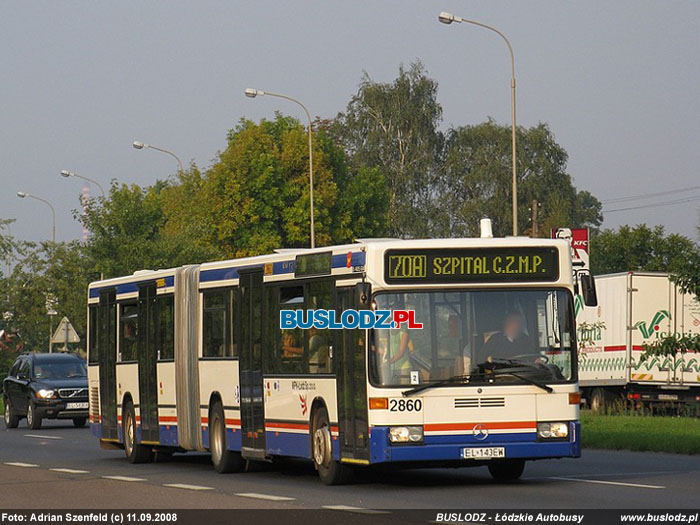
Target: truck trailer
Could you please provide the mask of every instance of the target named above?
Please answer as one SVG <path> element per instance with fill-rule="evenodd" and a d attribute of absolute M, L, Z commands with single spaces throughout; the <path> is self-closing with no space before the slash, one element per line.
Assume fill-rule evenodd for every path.
<path fill-rule="evenodd" d="M 700 333 L 700 304 L 693 295 L 683 293 L 672 281 L 669 273 L 629 272 L 595 276 L 599 306 L 587 307 L 577 298 L 575 305 L 579 346 L 579 378 L 583 398 L 591 409 L 600 411 L 616 406 L 672 413 L 682 409 L 696 414 L 700 403 L 700 354 L 693 352 L 671 356 L 653 356 L 641 361 L 646 345 L 673 334 L 680 336 Z"/>

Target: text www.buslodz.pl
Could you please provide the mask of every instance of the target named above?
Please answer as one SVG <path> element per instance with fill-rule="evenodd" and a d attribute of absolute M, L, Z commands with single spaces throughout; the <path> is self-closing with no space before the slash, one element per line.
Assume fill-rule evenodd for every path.
<path fill-rule="evenodd" d="M 293 329 L 297 328 L 306 329 L 314 328 L 319 329 L 353 329 L 357 328 L 364 329 L 374 328 L 379 329 L 388 329 L 404 327 L 410 329 L 422 329 L 424 324 L 415 321 L 415 310 L 359 310 L 348 309 L 339 314 L 334 310 L 316 309 L 300 310 L 280 310 L 280 329 Z"/>

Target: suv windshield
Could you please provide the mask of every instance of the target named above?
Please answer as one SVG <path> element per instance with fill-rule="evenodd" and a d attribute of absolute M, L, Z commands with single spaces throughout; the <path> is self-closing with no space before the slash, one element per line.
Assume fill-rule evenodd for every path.
<path fill-rule="evenodd" d="M 550 383 L 573 380 L 574 325 L 569 292 L 564 290 L 509 290 L 492 291 L 434 291 L 398 293 L 380 293 L 375 296 L 376 308 L 383 310 L 414 309 L 416 322 L 423 323 L 423 329 L 376 329 L 371 332 L 370 369 L 372 382 L 378 386 L 422 385 L 454 378 L 457 385 L 466 380 L 470 383 L 525 383 L 533 380 Z"/>
<path fill-rule="evenodd" d="M 34 363 L 34 379 L 55 379 L 78 378 L 86 377 L 86 367 L 84 363 L 78 360 L 69 360 L 71 361 L 37 362 Z"/>

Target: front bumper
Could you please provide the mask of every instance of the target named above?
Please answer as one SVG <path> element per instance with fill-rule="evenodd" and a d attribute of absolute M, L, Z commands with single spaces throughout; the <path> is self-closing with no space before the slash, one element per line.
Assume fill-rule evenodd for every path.
<path fill-rule="evenodd" d="M 89 409 L 66 409 L 68 403 L 88 403 L 88 398 L 82 399 L 71 399 L 71 401 L 59 399 L 41 400 L 37 399 L 34 403 L 36 414 L 43 419 L 62 419 L 87 418 L 89 414 Z"/>
<path fill-rule="evenodd" d="M 486 460 L 462 459 L 462 450 L 467 447 L 505 447 L 505 459 L 515 458 L 520 459 L 575 458 L 580 457 L 580 425 L 578 421 L 570 423 L 570 437 L 568 441 L 538 441 L 535 433 L 509 434 L 493 434 L 483 441 L 478 441 L 471 435 L 454 436 L 444 437 L 426 435 L 424 444 L 408 445 L 391 445 L 388 436 L 389 426 L 372 427 L 370 435 L 370 463 L 403 462 L 456 462 L 465 466 L 481 464 Z"/>

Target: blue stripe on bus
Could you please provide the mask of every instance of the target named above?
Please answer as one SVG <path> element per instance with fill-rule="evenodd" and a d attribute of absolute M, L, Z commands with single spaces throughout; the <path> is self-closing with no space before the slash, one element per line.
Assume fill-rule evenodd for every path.
<path fill-rule="evenodd" d="M 265 430 L 266 447 L 267 453 L 271 455 L 277 455 L 311 459 L 310 451 L 311 443 L 309 433 L 305 433 L 285 432 L 281 430 Z M 335 460 L 339 460 L 339 444 L 337 436 L 332 436 L 332 455 Z"/>
<path fill-rule="evenodd" d="M 542 459 L 547 458 L 580 457 L 580 423 L 574 422 L 573 427 L 574 441 L 555 442 L 537 441 L 534 433 L 495 434 L 490 436 L 488 441 L 475 441 L 471 435 L 449 436 L 425 436 L 425 444 L 415 445 L 390 445 L 388 438 L 388 427 L 372 427 L 370 438 L 370 453 L 371 463 L 402 461 L 460 461 L 463 447 L 477 446 L 482 447 L 504 446 L 506 458 Z M 450 438 L 450 443 L 439 438 Z M 474 460 L 463 460 L 467 463 Z M 454 439 L 459 438 L 459 443 Z"/>
<path fill-rule="evenodd" d="M 205 270 L 200 271 L 200 282 L 211 282 L 227 280 L 238 279 L 240 270 L 263 268 L 265 264 L 255 264 L 238 267 L 233 267 Z M 295 269 L 295 260 L 279 261 L 273 263 L 273 275 L 280 275 L 294 273 Z M 120 284 L 116 286 L 116 294 L 123 294 L 138 291 L 139 286 L 143 284 L 156 281 L 154 279 L 150 279 L 133 282 Z M 360 251 L 351 253 L 351 267 L 364 266 L 366 259 L 366 255 L 364 251 Z M 340 268 L 347 267 L 347 254 L 338 254 L 332 256 L 331 268 Z M 114 286 L 105 286 L 100 288 L 91 288 L 89 291 L 89 298 L 98 298 L 101 290 L 111 290 L 115 288 Z M 168 276 L 164 278 L 166 287 L 170 287 L 174 285 L 174 276 Z"/>
<path fill-rule="evenodd" d="M 101 290 L 114 290 L 116 287 L 116 294 L 122 294 L 129 293 L 138 291 L 140 285 L 150 283 L 154 283 L 160 279 L 164 279 L 165 283 L 164 287 L 170 287 L 174 286 L 174 276 L 167 276 L 165 277 L 155 278 L 120 284 L 116 286 L 106 286 L 99 288 L 91 288 L 89 291 L 89 298 L 98 298 Z"/>

